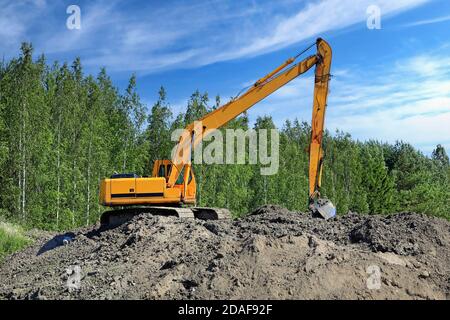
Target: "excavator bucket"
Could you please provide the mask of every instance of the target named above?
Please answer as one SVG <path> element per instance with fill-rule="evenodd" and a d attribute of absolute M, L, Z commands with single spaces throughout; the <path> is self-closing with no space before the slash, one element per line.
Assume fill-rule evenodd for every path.
<path fill-rule="evenodd" d="M 311 205 L 311 209 L 314 215 L 319 216 L 327 220 L 336 216 L 336 209 L 332 202 L 327 199 L 320 198 L 315 200 L 314 201 Z"/>

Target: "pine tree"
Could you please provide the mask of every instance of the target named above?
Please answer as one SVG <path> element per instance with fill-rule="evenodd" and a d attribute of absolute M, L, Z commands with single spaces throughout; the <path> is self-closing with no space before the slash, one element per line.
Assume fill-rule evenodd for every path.
<path fill-rule="evenodd" d="M 394 187 L 395 187 L 393 178 L 389 174 L 385 162 L 381 148 L 376 143 L 368 143 L 362 150 L 361 156 L 364 164 L 364 169 L 363 180 L 365 184 L 368 196 L 367 200 L 369 208 L 369 212 L 372 214 L 376 214 L 387 213 L 393 209 L 394 199 Z"/>
<path fill-rule="evenodd" d="M 153 106 L 148 117 L 148 124 L 145 135 L 148 144 L 147 151 L 148 156 L 146 162 L 146 173 L 150 175 L 154 161 L 160 159 L 168 159 L 171 155 L 171 149 L 173 144 L 171 141 L 171 133 L 172 131 L 171 126 L 172 114 L 170 106 L 167 102 L 165 89 L 161 85 L 158 95 L 159 95 L 158 100 Z"/>
<path fill-rule="evenodd" d="M 252 189 L 252 194 L 249 199 L 250 201 L 249 205 L 252 209 L 260 205 L 272 203 L 279 204 L 279 194 L 277 186 L 277 175 L 261 175 L 261 169 L 263 166 L 260 162 L 260 158 L 258 155 L 258 164 L 253 166 L 253 175 L 250 181 L 250 185 Z M 261 145 L 259 145 L 259 142 L 264 131 L 260 131 L 260 129 L 265 129 L 267 136 L 267 150 L 270 154 L 271 146 L 271 137 L 270 130 L 275 129 L 275 126 L 271 117 L 269 116 L 265 116 L 263 117 L 258 117 L 255 124 L 254 129 L 257 130 L 258 135 L 258 152 L 260 152 Z"/>
<path fill-rule="evenodd" d="M 308 160 L 306 135 L 310 134 L 310 128 L 304 123 L 300 123 L 296 118 L 292 123 L 288 120 L 286 121 L 280 137 L 280 169 L 277 178 L 279 191 L 278 202 L 286 206 L 288 209 L 304 211 L 307 209 L 308 197 Z"/>
<path fill-rule="evenodd" d="M 431 158 L 436 161 L 436 162 L 442 166 L 447 166 L 447 168 L 450 164 L 449 158 L 444 147 L 442 145 L 438 144 L 434 150 L 433 150 Z"/>
<path fill-rule="evenodd" d="M 128 172 L 126 171 L 142 173 L 142 164 L 145 158 L 145 153 L 143 145 L 143 126 L 145 119 L 145 110 L 136 91 L 136 76 L 133 74 L 129 81 L 125 94 L 122 98 L 121 106 L 124 120 L 122 133 L 125 141 L 122 150 L 122 172 Z"/>
<path fill-rule="evenodd" d="M 188 102 L 186 112 L 184 115 L 184 127 L 189 124 L 200 119 L 210 111 L 210 108 L 208 108 L 208 102 L 209 100 L 207 92 L 202 94 L 197 90 L 191 96 Z M 205 204 L 202 197 L 203 194 L 204 184 L 209 182 L 204 180 L 205 171 L 205 166 L 202 164 L 194 164 L 193 169 L 195 173 L 197 185 L 197 203 L 201 206 Z M 195 152 L 195 149 L 192 155 L 193 156 Z"/>

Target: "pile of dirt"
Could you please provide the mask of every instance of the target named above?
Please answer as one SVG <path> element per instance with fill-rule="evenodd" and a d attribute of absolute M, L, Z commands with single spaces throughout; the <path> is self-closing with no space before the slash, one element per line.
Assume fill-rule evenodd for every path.
<path fill-rule="evenodd" d="M 231 221 L 206 221 L 141 214 L 115 229 L 103 230 L 98 228 L 80 229 L 63 235 L 51 236 L 22 251 L 10 256 L 0 267 L 0 299 L 258 299 L 450 299 L 450 223 L 444 220 L 413 213 L 402 213 L 386 216 L 367 216 L 350 214 L 325 221 L 275 206 L 263 206 L 242 219 Z"/>

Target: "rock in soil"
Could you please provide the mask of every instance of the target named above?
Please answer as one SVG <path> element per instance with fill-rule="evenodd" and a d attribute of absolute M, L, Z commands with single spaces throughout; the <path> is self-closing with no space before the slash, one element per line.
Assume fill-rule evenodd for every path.
<path fill-rule="evenodd" d="M 402 213 L 386 216 L 349 214 L 326 221 L 276 206 L 264 206 L 236 221 L 207 221 L 141 214 L 115 229 L 103 230 L 98 226 L 72 231 L 73 239 L 64 245 L 54 245 L 61 235 L 40 235 L 34 245 L 10 256 L 0 265 L 0 299 L 450 299 L 450 223 L 446 220 L 413 213 Z"/>

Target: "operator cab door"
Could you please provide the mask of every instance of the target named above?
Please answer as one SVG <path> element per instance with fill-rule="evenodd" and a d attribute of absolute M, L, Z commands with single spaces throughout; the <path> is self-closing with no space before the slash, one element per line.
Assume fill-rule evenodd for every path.
<path fill-rule="evenodd" d="M 189 165 L 185 165 L 182 170 L 173 188 L 180 189 L 181 198 L 180 200 L 191 203 L 195 202 L 196 192 L 195 178 L 193 174 L 192 169 Z M 170 160 L 156 160 L 153 169 L 152 176 L 157 177 L 164 177 L 167 181 L 170 175 L 172 168 L 172 164 Z"/>
<path fill-rule="evenodd" d="M 196 194 L 196 186 L 195 179 L 193 174 L 192 167 L 189 165 L 185 165 L 182 170 L 176 182 L 175 187 L 180 189 L 183 197 L 183 201 L 186 203 L 193 203 L 195 202 Z"/>

